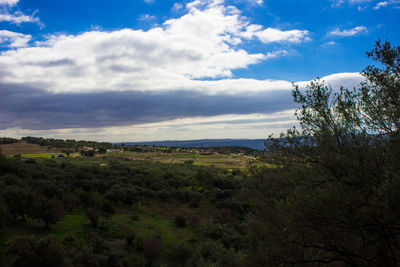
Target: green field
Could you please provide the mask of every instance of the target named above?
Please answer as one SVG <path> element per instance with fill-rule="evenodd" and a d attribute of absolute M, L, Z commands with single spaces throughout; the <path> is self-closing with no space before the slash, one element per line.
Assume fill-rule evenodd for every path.
<path fill-rule="evenodd" d="M 149 206 L 144 209 L 126 210 L 122 210 L 108 218 L 101 216 L 97 230 L 92 228 L 90 222 L 83 212 L 78 212 L 66 214 L 62 220 L 48 229 L 44 229 L 42 224 L 29 219 L 25 222 L 20 222 L 12 226 L 4 228 L 3 234 L 0 240 L 0 252 L 4 247 L 6 242 L 10 237 L 18 235 L 53 236 L 67 248 L 73 249 L 90 233 L 98 235 L 105 239 L 111 250 L 126 256 L 130 260 L 137 258 L 143 260 L 142 252 L 137 247 L 137 243 L 150 238 L 156 238 L 162 245 L 164 254 L 172 247 L 178 244 L 188 244 L 194 241 L 198 236 L 192 227 L 178 228 L 174 223 L 174 217 L 170 214 L 167 216 L 159 210 Z M 134 245 L 131 247 L 127 246 L 126 238 L 130 236 L 134 236 Z M 132 220 L 132 214 L 136 215 L 134 220 Z"/>
<path fill-rule="evenodd" d="M 61 154 L 63 157 L 67 157 L 67 154 L 63 153 L 39 153 L 37 154 L 21 154 L 21 157 L 26 158 L 46 158 L 59 157 Z"/>
<path fill-rule="evenodd" d="M 165 163 L 190 164 L 202 166 L 212 166 L 220 168 L 230 169 L 235 168 L 245 168 L 248 164 L 250 162 L 255 160 L 255 158 L 248 156 L 236 154 L 217 154 L 203 155 L 199 153 L 194 152 L 180 153 L 170 153 L 148 152 L 143 153 L 139 152 L 115 152 L 106 154 L 109 155 L 120 158 L 125 158 L 133 160 L 145 160 L 149 161 Z"/>

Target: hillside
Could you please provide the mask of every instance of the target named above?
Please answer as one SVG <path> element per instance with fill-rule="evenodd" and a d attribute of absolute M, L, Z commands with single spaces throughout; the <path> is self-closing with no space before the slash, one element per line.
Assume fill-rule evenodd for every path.
<path fill-rule="evenodd" d="M 20 142 L 8 144 L 1 144 L 0 147 L 1 152 L 3 155 L 30 154 L 52 153 L 59 153 L 63 151 L 63 148 L 58 148 L 45 146 L 41 146 L 37 144 L 32 144 L 22 141 L 20 141 Z"/>

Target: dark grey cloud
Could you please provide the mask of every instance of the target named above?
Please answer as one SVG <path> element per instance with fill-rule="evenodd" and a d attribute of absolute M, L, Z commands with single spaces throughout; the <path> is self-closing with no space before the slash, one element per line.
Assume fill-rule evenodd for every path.
<path fill-rule="evenodd" d="M 16 127 L 34 130 L 44 130 L 66 128 L 89 128 L 130 125 L 163 121 L 194 116 L 213 116 L 227 114 L 241 114 L 262 113 L 267 114 L 294 108 L 289 91 L 278 90 L 266 92 L 254 93 L 248 95 L 240 94 L 223 94 L 211 95 L 198 92 L 182 90 L 149 92 L 150 91 L 132 91 L 92 93 L 52 93 L 27 86 L 4 84 L 0 84 L 0 129 Z"/>

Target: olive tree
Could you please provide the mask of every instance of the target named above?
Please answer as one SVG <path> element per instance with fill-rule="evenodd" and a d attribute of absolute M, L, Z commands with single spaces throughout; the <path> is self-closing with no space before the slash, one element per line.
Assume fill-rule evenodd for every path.
<path fill-rule="evenodd" d="M 358 88 L 350 89 L 342 88 L 336 92 L 322 81 L 317 79 L 309 84 L 305 90 L 295 85 L 293 92 L 294 101 L 300 106 L 296 112 L 300 127 L 291 129 L 279 138 L 271 138 L 266 141 L 269 152 L 267 159 L 278 166 L 273 170 L 260 169 L 253 172 L 253 177 L 249 180 L 247 188 L 248 201 L 252 204 L 255 212 L 247 218 L 247 235 L 249 243 L 248 265 L 285 265 L 302 264 L 309 265 L 332 264 L 343 264 L 353 266 L 397 266 L 400 262 L 400 168 L 400 143 L 399 136 L 400 114 L 400 47 L 392 47 L 387 41 L 382 44 L 377 40 L 374 49 L 366 55 L 380 64 L 381 68 L 369 65 L 362 73 L 366 80 Z"/>

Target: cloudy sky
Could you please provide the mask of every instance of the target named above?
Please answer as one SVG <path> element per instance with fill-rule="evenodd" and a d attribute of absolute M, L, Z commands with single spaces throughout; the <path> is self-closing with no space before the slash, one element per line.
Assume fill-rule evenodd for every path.
<path fill-rule="evenodd" d="M 365 52 L 371 50 L 377 38 L 388 39 L 392 45 L 400 45 L 400 0 L 203 0 L 181 1 L 159 0 L 39 0 L 0 0 L 0 136 L 19 137 L 28 135 L 118 142 L 123 141 L 177 140 L 212 138 L 264 138 L 273 133 L 278 133 L 297 123 L 293 115 L 295 107 L 290 94 L 293 82 L 303 86 L 318 76 L 336 88 L 357 86 L 363 79 L 358 73 L 372 62 L 365 57 Z"/>

